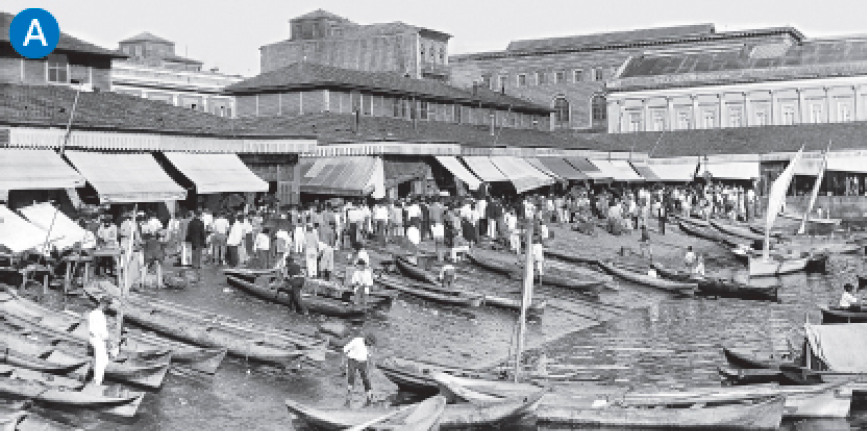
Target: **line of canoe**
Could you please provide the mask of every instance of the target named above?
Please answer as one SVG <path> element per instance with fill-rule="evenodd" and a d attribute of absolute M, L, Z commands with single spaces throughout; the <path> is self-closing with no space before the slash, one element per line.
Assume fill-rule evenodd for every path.
<path fill-rule="evenodd" d="M 763 287 L 752 286 L 732 280 L 683 272 L 668 268 L 659 263 L 653 263 L 652 266 L 661 277 L 676 281 L 685 282 L 692 282 L 697 284 L 698 289 L 696 293 L 701 295 L 747 299 L 752 299 L 778 301 L 779 299 L 778 293 L 779 285 Z"/>

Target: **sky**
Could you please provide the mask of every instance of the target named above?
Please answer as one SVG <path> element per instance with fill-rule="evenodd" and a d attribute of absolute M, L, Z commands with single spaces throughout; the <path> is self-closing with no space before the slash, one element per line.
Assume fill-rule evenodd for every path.
<path fill-rule="evenodd" d="M 40 7 L 52 13 L 58 21 L 62 31 L 99 46 L 116 49 L 120 40 L 147 31 L 175 42 L 176 54 L 204 61 L 206 69 L 218 67 L 221 72 L 254 77 L 259 71 L 259 46 L 289 39 L 289 19 L 320 8 L 362 24 L 400 21 L 449 33 L 453 36 L 449 48 L 451 54 L 502 50 L 513 40 L 575 35 L 674 25 L 713 23 L 718 32 L 766 27 L 793 26 L 810 39 L 867 33 L 867 0 L 547 0 L 541 1 L 517 0 L 330 0 L 301 2 L 282 0 L 77 0 L 71 1 L 3 0 L 0 10 L 14 14 L 31 7 Z"/>

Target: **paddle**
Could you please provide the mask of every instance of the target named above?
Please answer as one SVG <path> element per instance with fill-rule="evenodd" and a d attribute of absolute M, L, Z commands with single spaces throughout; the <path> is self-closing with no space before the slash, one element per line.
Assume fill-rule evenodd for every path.
<path fill-rule="evenodd" d="M 368 421 L 364 423 L 345 429 L 345 431 L 362 431 L 371 426 L 376 424 L 387 420 L 417 405 L 413 404 L 379 417 Z"/>

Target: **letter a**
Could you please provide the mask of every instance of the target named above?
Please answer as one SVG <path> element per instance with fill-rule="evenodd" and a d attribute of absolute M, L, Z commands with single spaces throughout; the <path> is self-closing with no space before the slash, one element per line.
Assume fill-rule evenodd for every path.
<path fill-rule="evenodd" d="M 26 37 L 24 41 L 23 46 L 28 46 L 29 42 L 33 39 L 41 41 L 43 47 L 48 45 L 42 30 L 39 22 L 37 19 L 33 19 L 27 33 Z M 34 28 L 36 32 L 34 35 Z"/>

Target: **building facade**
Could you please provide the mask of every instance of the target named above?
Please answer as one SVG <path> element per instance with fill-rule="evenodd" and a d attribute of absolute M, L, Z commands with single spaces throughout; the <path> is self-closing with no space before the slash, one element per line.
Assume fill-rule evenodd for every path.
<path fill-rule="evenodd" d="M 742 46 L 746 44 L 773 41 L 783 43 L 801 41 L 802 35 L 793 28 L 776 28 L 726 32 L 717 32 L 712 24 L 693 25 L 545 39 L 514 41 L 503 51 L 477 53 L 452 56 L 450 62 L 452 83 L 459 86 L 469 86 L 476 82 L 493 89 L 552 108 L 551 123 L 554 129 L 583 129 L 602 131 L 608 130 L 608 106 L 605 83 L 617 75 L 628 58 L 651 53 L 669 53 L 724 46 Z"/>
<path fill-rule="evenodd" d="M 242 81 L 242 77 L 218 73 L 216 70 L 202 72 L 202 62 L 175 55 L 175 43 L 146 32 L 120 42 L 120 50 L 130 57 L 113 61 L 111 78 L 113 91 L 159 101 L 224 117 L 234 117 L 236 110 L 234 98 L 224 94 L 223 90 L 226 86 Z"/>
<path fill-rule="evenodd" d="M 643 55 L 629 59 L 620 74 L 608 83 L 609 133 L 746 127 L 867 121 L 867 37 L 852 38 L 815 40 L 784 44 L 766 43 L 672 55 Z"/>
<path fill-rule="evenodd" d="M 291 39 L 261 46 L 261 72 L 266 73 L 299 62 L 308 62 L 355 70 L 373 72 L 392 72 L 418 79 L 424 78 L 446 80 L 448 76 L 448 42 L 451 36 L 439 31 L 409 25 L 400 22 L 364 25 L 354 23 L 344 18 L 321 9 L 290 20 Z"/>

